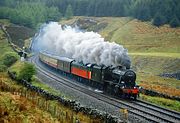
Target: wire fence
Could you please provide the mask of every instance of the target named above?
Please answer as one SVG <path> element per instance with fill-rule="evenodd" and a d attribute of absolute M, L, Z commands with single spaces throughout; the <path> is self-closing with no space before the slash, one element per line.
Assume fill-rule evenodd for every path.
<path fill-rule="evenodd" d="M 25 88 L 21 87 L 23 88 L 16 88 L 12 87 L 5 83 L 1 81 L 0 82 L 0 90 L 4 92 L 9 92 L 14 95 L 20 95 L 18 96 L 23 97 L 29 100 L 34 104 L 41 109 L 42 109 L 50 113 L 53 117 L 57 118 L 60 122 L 61 123 L 80 123 L 80 121 L 77 116 L 77 114 L 72 111 L 71 112 L 67 111 L 64 111 L 62 107 L 56 103 L 52 101 L 47 100 L 39 95 L 38 93 L 30 91 Z M 90 120 L 91 123 L 95 122 L 92 120 Z"/>
<path fill-rule="evenodd" d="M 37 104 L 40 108 L 43 108 L 49 112 L 54 116 L 60 118 L 60 120 L 64 119 L 66 120 L 66 123 L 71 122 L 76 122 L 78 123 L 80 117 L 77 118 L 77 114 L 80 113 L 89 117 L 90 118 L 88 121 L 88 122 L 97 123 L 101 122 L 110 123 L 118 123 L 122 121 L 117 117 L 115 117 L 110 114 L 106 112 L 99 111 L 99 110 L 84 106 L 83 106 L 78 102 L 74 100 L 65 99 L 65 98 L 60 96 L 54 95 L 43 89 L 39 87 L 37 87 L 33 85 L 29 82 L 25 80 L 20 80 L 22 81 L 15 81 L 19 84 L 20 84 L 27 89 L 26 91 L 19 89 L 22 94 L 26 94 L 23 96 L 29 99 L 34 100 L 35 100 Z M 50 106 L 52 104 L 48 104 L 48 107 L 47 104 L 50 101 L 48 100 L 53 100 L 58 102 L 58 104 L 68 108 L 72 111 L 68 112 L 67 112 L 61 109 L 61 110 L 58 108 L 59 106 L 56 107 Z M 9 76 L 14 80 L 16 80 L 16 75 L 13 73 L 9 71 L 8 72 Z M 35 99 L 33 98 L 37 97 L 32 94 L 35 93 L 41 97 L 46 100 L 40 101 L 43 99 Z M 59 114 L 61 114 L 61 117 L 59 117 Z M 68 119 L 65 119 L 66 117 Z M 59 112 L 61 113 L 58 113 Z"/>

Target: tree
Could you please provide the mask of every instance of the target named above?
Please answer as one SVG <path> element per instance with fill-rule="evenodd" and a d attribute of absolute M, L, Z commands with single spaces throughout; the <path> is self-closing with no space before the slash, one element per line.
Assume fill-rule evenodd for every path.
<path fill-rule="evenodd" d="M 58 21 L 61 17 L 62 16 L 57 7 L 51 7 L 46 11 L 48 11 L 47 14 L 47 20 L 50 21 Z"/>
<path fill-rule="evenodd" d="M 159 27 L 160 26 L 165 24 L 166 20 L 166 18 L 162 15 L 159 13 L 157 13 L 154 18 L 153 23 L 154 25 Z"/>
<path fill-rule="evenodd" d="M 33 64 L 28 63 L 24 63 L 24 65 L 21 69 L 17 78 L 18 80 L 22 80 L 23 79 L 29 81 L 31 81 L 32 77 L 36 72 L 36 70 L 34 66 L 33 65 Z"/>
<path fill-rule="evenodd" d="M 9 67 L 18 60 L 18 55 L 14 52 L 8 52 L 4 54 L 2 58 L 3 64 L 8 67 Z"/>
<path fill-rule="evenodd" d="M 61 13 L 60 13 L 58 8 L 52 5 L 53 6 L 47 6 L 45 2 L 46 1 L 38 0 L 39 1 L 33 0 L 22 0 L 18 1 L 12 0 L 5 0 L 4 2 L 0 2 L 2 4 L 0 8 L 0 18 L 5 19 L 10 19 L 11 22 L 17 24 L 26 26 L 31 28 L 35 28 L 41 23 L 43 23 L 47 21 L 59 21 L 59 20 L 61 17 Z M 11 1 L 10 3 L 7 1 Z"/>
<path fill-rule="evenodd" d="M 60 20 L 61 16 L 61 12 L 65 18 L 70 19 L 73 15 L 82 16 L 116 16 L 120 17 L 125 16 L 130 16 L 138 19 L 144 21 L 149 21 L 153 19 L 154 19 L 153 23 L 156 25 L 161 25 L 165 23 L 170 24 L 171 21 L 172 25 L 179 20 L 180 20 L 180 4 L 179 0 L 0 0 L 0 18 L 3 18 L 10 19 L 12 23 L 23 25 L 33 28 L 36 28 L 36 26 L 47 21 L 56 21 Z M 174 19 L 173 15 L 176 15 L 177 19 Z M 160 17 L 156 16 L 157 14 L 158 13 Z"/>
<path fill-rule="evenodd" d="M 6 69 L 16 62 L 18 59 L 18 55 L 14 52 L 7 52 L 4 54 L 3 55 L 0 60 L 0 72 L 2 72 L 6 71 Z"/>
<path fill-rule="evenodd" d="M 176 16 L 174 16 L 172 20 L 170 22 L 170 26 L 173 28 L 180 26 L 180 22 Z"/>
<path fill-rule="evenodd" d="M 72 5 L 71 7 L 70 3 L 67 7 L 65 14 L 65 18 L 68 19 L 70 19 L 73 15 Z"/>
<path fill-rule="evenodd" d="M 7 7 L 0 7 L 0 18 L 5 19 L 9 19 L 9 17 L 11 13 L 11 9 Z"/>
<path fill-rule="evenodd" d="M 135 2 L 131 9 L 133 10 L 131 10 L 134 17 L 140 20 L 145 21 L 150 20 L 151 16 L 150 9 L 150 4 L 148 0 L 139 0 Z"/>
<path fill-rule="evenodd" d="M 95 7 L 93 1 L 94 0 L 91 0 L 88 6 L 87 7 L 86 13 L 87 11 L 86 15 L 88 16 L 90 16 L 94 15 Z"/>
<path fill-rule="evenodd" d="M 16 1 L 12 0 L 4 0 L 4 4 L 6 6 L 10 7 L 14 7 L 16 3 Z M 3 1 L 3 0 L 2 0 L 2 1 Z"/>
<path fill-rule="evenodd" d="M 0 64 L 0 72 L 3 72 L 7 70 L 7 66 L 1 63 Z"/>

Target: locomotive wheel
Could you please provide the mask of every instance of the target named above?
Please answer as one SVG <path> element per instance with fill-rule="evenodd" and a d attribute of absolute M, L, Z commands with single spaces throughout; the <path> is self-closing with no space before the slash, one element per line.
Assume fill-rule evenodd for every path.
<path fill-rule="evenodd" d="M 131 95 L 129 94 L 127 94 L 127 98 L 130 99 L 131 97 Z"/>
<path fill-rule="evenodd" d="M 114 88 L 115 90 L 114 85 L 111 85 L 111 93 L 109 94 L 114 95 L 115 95 Z"/>
<path fill-rule="evenodd" d="M 119 87 L 118 86 L 114 86 L 114 95 L 118 96 L 119 94 Z"/>
<path fill-rule="evenodd" d="M 137 100 L 137 95 L 133 95 L 133 99 L 136 100 Z"/>
<path fill-rule="evenodd" d="M 103 89 L 104 92 L 108 91 L 107 90 L 107 84 L 108 83 L 104 82 Z"/>

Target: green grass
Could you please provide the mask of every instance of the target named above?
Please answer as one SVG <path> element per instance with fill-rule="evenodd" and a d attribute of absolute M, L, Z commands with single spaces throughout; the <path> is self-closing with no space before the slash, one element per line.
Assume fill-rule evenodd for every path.
<path fill-rule="evenodd" d="M 0 30 L 0 59 L 5 53 L 10 51 L 11 53 L 13 51 L 8 42 L 2 30 Z"/>
<path fill-rule="evenodd" d="M 141 99 L 142 99 L 147 101 L 161 106 L 165 108 L 166 108 L 180 112 L 180 102 L 178 101 L 168 99 L 157 97 L 147 96 L 142 94 L 140 95 Z"/>
<path fill-rule="evenodd" d="M 32 84 L 33 85 L 41 88 L 44 89 L 44 90 L 49 92 L 55 95 L 57 95 L 65 97 L 66 99 L 70 99 L 70 98 L 64 95 L 63 92 L 61 94 L 59 91 L 52 89 L 54 88 L 49 87 L 49 85 L 41 83 L 39 79 L 34 75 L 31 82 Z M 11 71 L 16 72 L 16 75 L 19 76 L 20 71 L 22 67 L 23 67 L 25 63 L 20 61 L 17 62 L 8 69 Z"/>
<path fill-rule="evenodd" d="M 166 26 L 165 26 L 158 28 L 154 26 L 149 23 L 145 22 L 141 22 L 137 20 L 134 20 L 128 21 L 123 18 L 124 19 L 119 18 L 119 20 L 124 20 L 125 25 L 121 26 L 122 25 L 117 25 L 116 28 L 119 28 L 112 34 L 110 41 L 114 41 L 125 46 L 129 51 L 130 52 L 163 52 L 168 53 L 166 52 L 173 53 L 180 53 L 180 28 L 173 29 Z M 113 23 L 109 22 L 110 25 L 114 25 L 116 23 Z M 114 29 L 109 29 L 112 30 Z"/>
<path fill-rule="evenodd" d="M 143 55 L 131 55 L 130 53 L 130 56 L 132 60 L 132 64 L 133 70 L 134 68 L 137 72 L 141 72 L 150 73 L 156 75 L 158 75 L 162 73 L 174 73 L 179 71 L 180 69 L 180 58 L 177 58 L 173 56 L 173 57 L 158 56 L 154 56 L 147 54 L 146 56 L 143 52 Z"/>
<path fill-rule="evenodd" d="M 11 25 L 10 20 L 6 19 L 0 19 L 0 24 L 2 24 L 6 26 L 10 26 Z"/>
<path fill-rule="evenodd" d="M 65 96 L 63 94 L 58 91 L 53 89 L 54 88 L 49 87 L 49 85 L 41 83 L 39 79 L 35 76 L 34 75 L 31 83 L 33 83 L 31 84 L 37 87 L 39 87 L 43 89 L 44 90 L 48 91 L 48 92 L 53 94 L 56 95 L 61 96 Z"/>
<path fill-rule="evenodd" d="M 10 52 L 14 52 L 8 42 L 8 41 L 5 36 L 4 32 L 0 29 L 0 71 L 3 72 L 1 71 L 6 71 L 7 70 L 7 66 L 4 65 L 3 61 L 3 57 L 5 53 Z"/>
<path fill-rule="evenodd" d="M 104 40 L 112 41 L 116 41 L 113 37 L 115 36 L 118 31 L 119 30 L 120 30 L 128 23 L 132 20 L 131 18 L 127 18 L 123 17 L 121 19 L 112 17 L 105 17 L 101 18 L 97 18 L 97 21 L 100 23 L 105 23 L 109 24 L 102 30 L 101 29 L 99 33 L 106 39 Z"/>
<path fill-rule="evenodd" d="M 19 75 L 21 69 L 24 65 L 26 63 L 19 61 L 21 60 L 18 61 L 9 68 L 10 71 L 16 72 L 17 76 Z"/>
<path fill-rule="evenodd" d="M 152 90 L 165 94 L 172 96 L 176 96 L 180 97 L 180 87 L 179 80 L 178 80 L 171 78 L 163 78 L 159 76 L 156 76 L 152 74 L 144 73 L 137 73 L 137 83 L 144 88 L 151 90 Z"/>
<path fill-rule="evenodd" d="M 158 52 L 147 53 L 141 52 L 132 52 L 134 53 L 129 53 L 129 55 L 134 56 L 149 56 L 162 57 L 175 58 L 180 58 L 180 53 L 166 53 L 162 52 L 164 53 Z"/>

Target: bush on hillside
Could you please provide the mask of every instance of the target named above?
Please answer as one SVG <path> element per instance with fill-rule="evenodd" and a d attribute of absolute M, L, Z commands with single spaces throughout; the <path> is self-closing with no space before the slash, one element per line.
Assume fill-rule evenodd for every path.
<path fill-rule="evenodd" d="M 32 77 L 36 72 L 36 70 L 33 64 L 27 63 L 25 63 L 22 68 L 21 68 L 18 76 L 17 79 L 20 80 L 25 79 L 23 80 L 31 81 Z"/>
<path fill-rule="evenodd" d="M 3 61 L 2 63 L 6 66 L 9 67 L 13 64 L 18 60 L 18 55 L 14 52 L 8 52 L 4 54 L 2 58 L 2 62 Z"/>
<path fill-rule="evenodd" d="M 0 63 L 0 72 L 2 72 L 6 71 L 7 68 L 4 64 Z"/>

